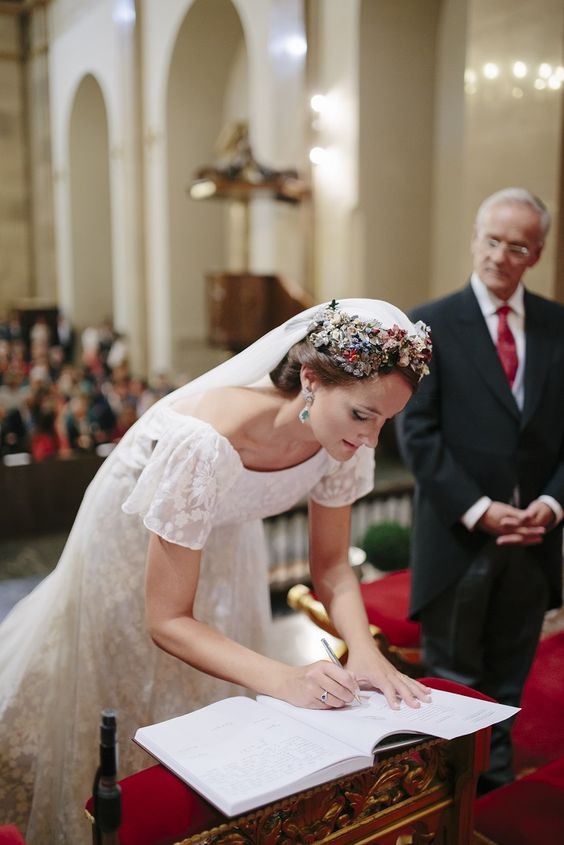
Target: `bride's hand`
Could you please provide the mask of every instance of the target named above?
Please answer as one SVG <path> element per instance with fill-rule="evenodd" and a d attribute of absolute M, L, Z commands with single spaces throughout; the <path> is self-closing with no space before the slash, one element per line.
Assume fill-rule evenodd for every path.
<path fill-rule="evenodd" d="M 326 660 L 321 660 L 309 665 L 286 668 L 275 696 L 296 706 L 314 709 L 331 709 L 340 708 L 353 703 L 359 691 L 358 683 L 353 673 L 346 669 L 335 665 Z"/>
<path fill-rule="evenodd" d="M 413 708 L 419 708 L 421 701 L 430 702 L 432 690 L 428 687 L 400 672 L 384 657 L 376 646 L 366 654 L 350 654 L 347 663 L 347 668 L 356 678 L 361 687 L 380 690 L 384 695 L 391 709 L 399 709 L 401 701 Z"/>

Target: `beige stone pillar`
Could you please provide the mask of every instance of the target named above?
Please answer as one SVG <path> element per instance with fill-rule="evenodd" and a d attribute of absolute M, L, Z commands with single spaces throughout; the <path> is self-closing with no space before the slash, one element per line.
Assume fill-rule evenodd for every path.
<path fill-rule="evenodd" d="M 56 303 L 57 292 L 54 229 L 53 180 L 50 133 L 48 58 L 49 42 L 46 6 L 36 5 L 27 18 L 27 30 L 28 54 L 25 68 L 26 90 L 25 100 L 28 132 L 30 203 L 30 223 L 32 248 L 30 257 L 33 294 L 41 299 Z"/>
<path fill-rule="evenodd" d="M 30 238 L 29 223 L 29 190 L 27 174 L 28 167 L 25 129 L 26 117 L 23 97 L 24 77 L 20 18 L 14 14 L 0 15 L 0 254 L 0 311 L 10 306 L 19 297 L 32 295 L 31 272 L 29 257 Z"/>

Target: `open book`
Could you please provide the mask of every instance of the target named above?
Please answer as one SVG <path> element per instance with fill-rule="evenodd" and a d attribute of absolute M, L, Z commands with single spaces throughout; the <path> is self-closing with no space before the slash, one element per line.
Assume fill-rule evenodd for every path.
<path fill-rule="evenodd" d="M 505 719 L 517 712 L 517 708 L 459 695 L 433 690 L 432 701 L 415 710 L 403 704 L 398 711 L 390 710 L 382 693 L 361 691 L 361 703 L 338 710 L 313 710 L 296 707 L 268 696 L 258 696 L 257 701 L 244 697 L 233 697 L 212 704 L 191 713 L 136 730 L 134 740 L 226 815 L 234 816 L 300 791 L 373 765 L 380 743 L 396 735 L 414 734 L 419 739 L 429 735 L 449 739 L 476 731 Z"/>

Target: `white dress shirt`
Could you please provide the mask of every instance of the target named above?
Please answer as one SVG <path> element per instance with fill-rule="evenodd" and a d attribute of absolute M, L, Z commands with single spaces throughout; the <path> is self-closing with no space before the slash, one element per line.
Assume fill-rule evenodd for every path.
<path fill-rule="evenodd" d="M 521 282 L 507 303 L 511 310 L 508 315 L 508 322 L 515 339 L 518 361 L 518 369 L 511 389 L 518 407 L 522 411 L 524 404 L 524 379 L 526 344 L 525 331 L 524 288 Z M 505 303 L 499 299 L 486 287 L 477 274 L 473 273 L 471 277 L 471 285 L 491 335 L 493 343 L 497 345 L 498 316 L 496 312 Z M 473 530 L 477 523 L 492 503 L 489 497 L 483 496 L 462 515 L 461 520 L 468 530 Z M 559 503 L 551 496 L 541 495 L 538 499 L 550 507 L 555 516 L 555 525 L 562 519 L 563 510 Z M 516 488 L 512 504 L 519 506 L 519 492 Z"/>

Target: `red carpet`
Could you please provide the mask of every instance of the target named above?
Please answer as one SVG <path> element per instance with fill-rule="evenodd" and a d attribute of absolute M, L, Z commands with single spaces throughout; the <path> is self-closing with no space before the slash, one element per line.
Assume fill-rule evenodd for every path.
<path fill-rule="evenodd" d="M 515 773 L 520 776 L 515 782 L 482 795 L 475 803 L 475 830 L 497 845 L 553 845 L 564 842 L 564 815 L 562 811 L 564 804 L 564 630 L 546 637 L 539 644 L 533 665 L 523 693 L 522 708 L 516 718 L 513 729 Z"/>
<path fill-rule="evenodd" d="M 564 631 L 547 637 L 540 642 L 529 677 L 525 686 L 521 705 L 522 709 L 517 716 L 513 727 L 514 759 L 516 774 L 526 769 L 535 768 L 564 756 Z"/>

